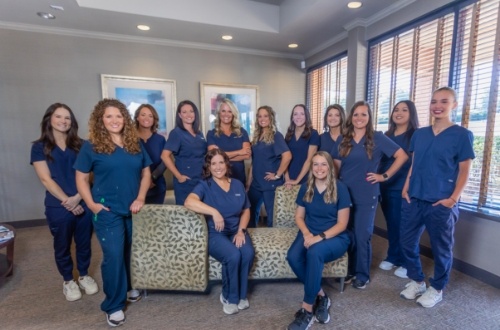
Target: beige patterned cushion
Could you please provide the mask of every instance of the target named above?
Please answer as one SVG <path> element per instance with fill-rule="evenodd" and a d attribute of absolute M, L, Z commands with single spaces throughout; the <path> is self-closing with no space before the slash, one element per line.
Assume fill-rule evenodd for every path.
<path fill-rule="evenodd" d="M 293 242 L 298 232 L 298 228 L 255 228 L 248 230 L 253 242 L 255 253 L 255 260 L 249 278 L 252 279 L 274 279 L 295 278 L 295 275 L 289 266 L 286 256 L 289 248 Z M 347 274 L 347 254 L 333 262 L 325 264 L 323 272 L 323 277 L 345 277 Z M 221 280 L 221 264 L 213 258 L 209 256 L 209 280 Z"/>
<path fill-rule="evenodd" d="M 181 206 L 171 205 L 145 205 L 139 213 L 133 216 L 133 231 L 131 265 L 131 275 L 132 287 L 142 289 L 205 291 L 208 283 L 207 262 L 207 239 L 208 235 L 206 223 L 204 217 Z"/>
<path fill-rule="evenodd" d="M 301 185 L 297 185 L 289 189 L 284 186 L 281 186 L 277 188 L 275 193 L 274 208 L 273 226 L 277 228 L 285 227 L 288 228 L 297 228 L 295 222 L 296 198 Z"/>

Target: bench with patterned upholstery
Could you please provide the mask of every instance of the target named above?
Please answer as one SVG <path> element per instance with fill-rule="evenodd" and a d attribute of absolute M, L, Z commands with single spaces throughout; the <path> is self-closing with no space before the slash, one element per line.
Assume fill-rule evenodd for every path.
<path fill-rule="evenodd" d="M 133 216 L 133 237 L 131 267 L 132 286 L 136 288 L 147 289 L 205 291 L 209 280 L 221 280 L 221 264 L 213 258 L 208 256 L 207 240 L 208 234 L 204 217 L 181 206 L 169 205 L 145 205 L 139 214 Z M 276 192 L 274 214 L 274 228 L 252 228 L 248 230 L 253 242 L 255 250 L 255 261 L 250 273 L 250 279 L 283 279 L 296 277 L 288 264 L 286 257 L 288 249 L 297 235 L 297 229 L 294 221 L 295 199 L 298 192 L 298 186 L 290 190 L 280 186 Z M 337 277 L 341 279 L 340 292 L 344 289 L 344 278 L 347 274 L 347 254 L 337 260 L 326 264 L 323 273 L 323 277 Z"/>

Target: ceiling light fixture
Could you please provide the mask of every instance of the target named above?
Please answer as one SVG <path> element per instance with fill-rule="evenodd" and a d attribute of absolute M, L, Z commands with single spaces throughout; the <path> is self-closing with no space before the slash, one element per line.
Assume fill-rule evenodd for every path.
<path fill-rule="evenodd" d="M 228 41 L 233 39 L 234 38 L 230 35 L 224 35 L 223 34 L 222 39 Z"/>
<path fill-rule="evenodd" d="M 355 9 L 360 8 L 362 6 L 362 2 L 358 1 L 353 1 L 349 2 L 347 6 L 349 7 L 347 8 Z"/>
<path fill-rule="evenodd" d="M 298 44 L 294 43 L 292 43 L 287 46 L 290 48 L 297 48 L 298 46 Z"/>
<path fill-rule="evenodd" d="M 51 8 L 55 10 L 64 11 L 64 8 L 62 6 L 56 5 L 50 5 L 50 9 Z"/>
<path fill-rule="evenodd" d="M 150 27 L 146 25 L 137 25 L 137 28 L 142 31 L 149 31 L 150 29 Z"/>
<path fill-rule="evenodd" d="M 55 19 L 55 16 L 52 14 L 44 12 L 37 12 L 37 15 L 42 18 L 47 19 Z"/>

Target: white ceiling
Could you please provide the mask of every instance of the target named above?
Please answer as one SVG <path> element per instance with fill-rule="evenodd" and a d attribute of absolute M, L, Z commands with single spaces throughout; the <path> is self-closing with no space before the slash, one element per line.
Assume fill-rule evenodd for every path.
<path fill-rule="evenodd" d="M 85 36 L 109 39 L 137 41 L 151 43 L 279 56 L 294 58 L 302 58 L 310 56 L 345 38 L 349 27 L 373 23 L 417 0 L 363 0 L 363 7 L 354 10 L 347 8 L 348 0 L 140 0 L 0 0 L 0 28 L 43 32 L 68 35 Z M 56 16 L 56 20 L 47 20 L 39 18 L 36 13 L 41 11 L 51 13 Z M 139 24 L 150 25 L 151 30 L 147 32 L 140 31 L 135 27 Z M 228 42 L 221 39 L 222 34 L 230 34 L 235 38 Z M 300 46 L 295 49 L 288 49 L 288 43 L 296 43 Z M 63 6 L 63 11 L 51 9 L 50 5 Z"/>

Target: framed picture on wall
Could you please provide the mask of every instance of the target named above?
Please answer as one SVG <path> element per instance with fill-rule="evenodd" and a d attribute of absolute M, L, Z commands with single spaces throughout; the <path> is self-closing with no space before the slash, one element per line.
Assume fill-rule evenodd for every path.
<path fill-rule="evenodd" d="M 136 109 L 142 104 L 147 103 L 153 106 L 157 111 L 159 118 L 159 126 L 158 133 L 166 137 L 168 132 L 170 132 L 175 126 L 176 98 L 176 84 L 174 80 L 151 78 L 142 77 L 122 76 L 105 74 L 101 74 L 102 92 L 103 98 L 114 98 L 119 100 L 125 104 L 133 119 Z"/>
<path fill-rule="evenodd" d="M 230 84 L 214 83 L 200 82 L 201 108 L 201 114 L 202 128 L 204 133 L 214 128 L 216 113 L 220 102 L 225 98 L 229 99 L 235 104 L 238 109 L 240 118 L 239 119 L 242 126 L 248 133 L 250 137 L 252 136 L 257 107 L 259 103 L 259 87 L 255 85 L 246 85 Z"/>

